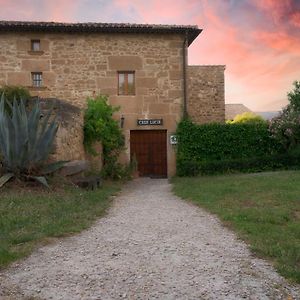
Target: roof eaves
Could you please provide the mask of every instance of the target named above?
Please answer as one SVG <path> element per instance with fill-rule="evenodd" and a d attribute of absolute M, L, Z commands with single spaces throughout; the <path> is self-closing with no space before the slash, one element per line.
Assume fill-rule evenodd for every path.
<path fill-rule="evenodd" d="M 174 33 L 183 34 L 187 34 L 188 38 L 188 44 L 190 45 L 202 31 L 198 26 L 188 25 L 172 25 L 150 24 L 140 24 L 118 23 L 68 23 L 46 22 L 34 22 L 12 21 L 0 21 L 0 31 L 19 31 L 24 32 L 28 31 L 47 32 L 84 32 L 101 33 L 99 32 L 108 33 L 162 33 L 169 34 Z"/>

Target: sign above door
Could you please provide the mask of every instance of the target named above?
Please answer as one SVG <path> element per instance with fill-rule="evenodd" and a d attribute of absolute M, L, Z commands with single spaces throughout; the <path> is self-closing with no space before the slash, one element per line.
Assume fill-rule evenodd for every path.
<path fill-rule="evenodd" d="M 137 124 L 138 126 L 151 125 L 163 125 L 163 119 L 139 119 L 137 120 Z"/>

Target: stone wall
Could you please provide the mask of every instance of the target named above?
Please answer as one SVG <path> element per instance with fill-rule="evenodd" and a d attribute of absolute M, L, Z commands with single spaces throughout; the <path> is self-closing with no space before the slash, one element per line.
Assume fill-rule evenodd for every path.
<path fill-rule="evenodd" d="M 59 126 L 54 143 L 54 147 L 53 152 L 50 159 L 57 160 L 64 160 L 68 161 L 75 160 L 85 160 L 85 152 L 83 144 L 83 113 L 81 109 L 66 102 L 58 99 L 49 98 L 39 99 L 41 107 L 42 114 L 47 114 L 50 110 L 52 113 L 52 119 L 56 118 L 56 120 Z"/>
<path fill-rule="evenodd" d="M 225 122 L 224 77 L 225 66 L 219 65 L 221 66 L 188 66 L 188 104 L 187 102 L 188 113 L 192 120 L 199 124 L 213 122 Z"/>

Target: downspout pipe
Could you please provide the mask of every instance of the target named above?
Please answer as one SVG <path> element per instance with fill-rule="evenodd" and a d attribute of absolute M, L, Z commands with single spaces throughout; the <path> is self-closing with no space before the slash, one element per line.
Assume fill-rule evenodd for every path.
<path fill-rule="evenodd" d="M 187 108 L 188 95 L 187 90 L 187 58 L 188 40 L 188 32 L 186 31 L 184 39 L 183 48 L 183 88 L 183 116 L 185 119 L 188 115 Z"/>

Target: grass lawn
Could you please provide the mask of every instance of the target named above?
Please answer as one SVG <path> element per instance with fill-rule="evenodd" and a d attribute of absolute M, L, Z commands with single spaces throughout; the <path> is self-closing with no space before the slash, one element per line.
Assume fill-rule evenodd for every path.
<path fill-rule="evenodd" d="M 11 262 L 30 254 L 38 242 L 43 243 L 50 242 L 51 238 L 64 236 L 81 231 L 91 225 L 94 220 L 105 213 L 111 202 L 110 196 L 116 193 L 120 188 L 117 184 L 105 183 L 103 187 L 95 191 L 87 191 L 70 187 L 56 191 L 48 192 L 39 188 L 31 190 L 25 189 L 19 189 L 15 190 L 6 188 L 0 191 L 0 268 L 6 266 Z"/>
<path fill-rule="evenodd" d="M 188 178 L 174 178 L 173 181 L 175 193 L 182 198 L 187 199 L 219 216 L 224 223 L 234 229 L 242 239 L 249 243 L 251 250 L 259 256 L 269 259 L 273 261 L 278 271 L 284 276 L 296 282 L 300 283 L 300 171 L 282 171 L 265 173 L 211 176 Z"/>

